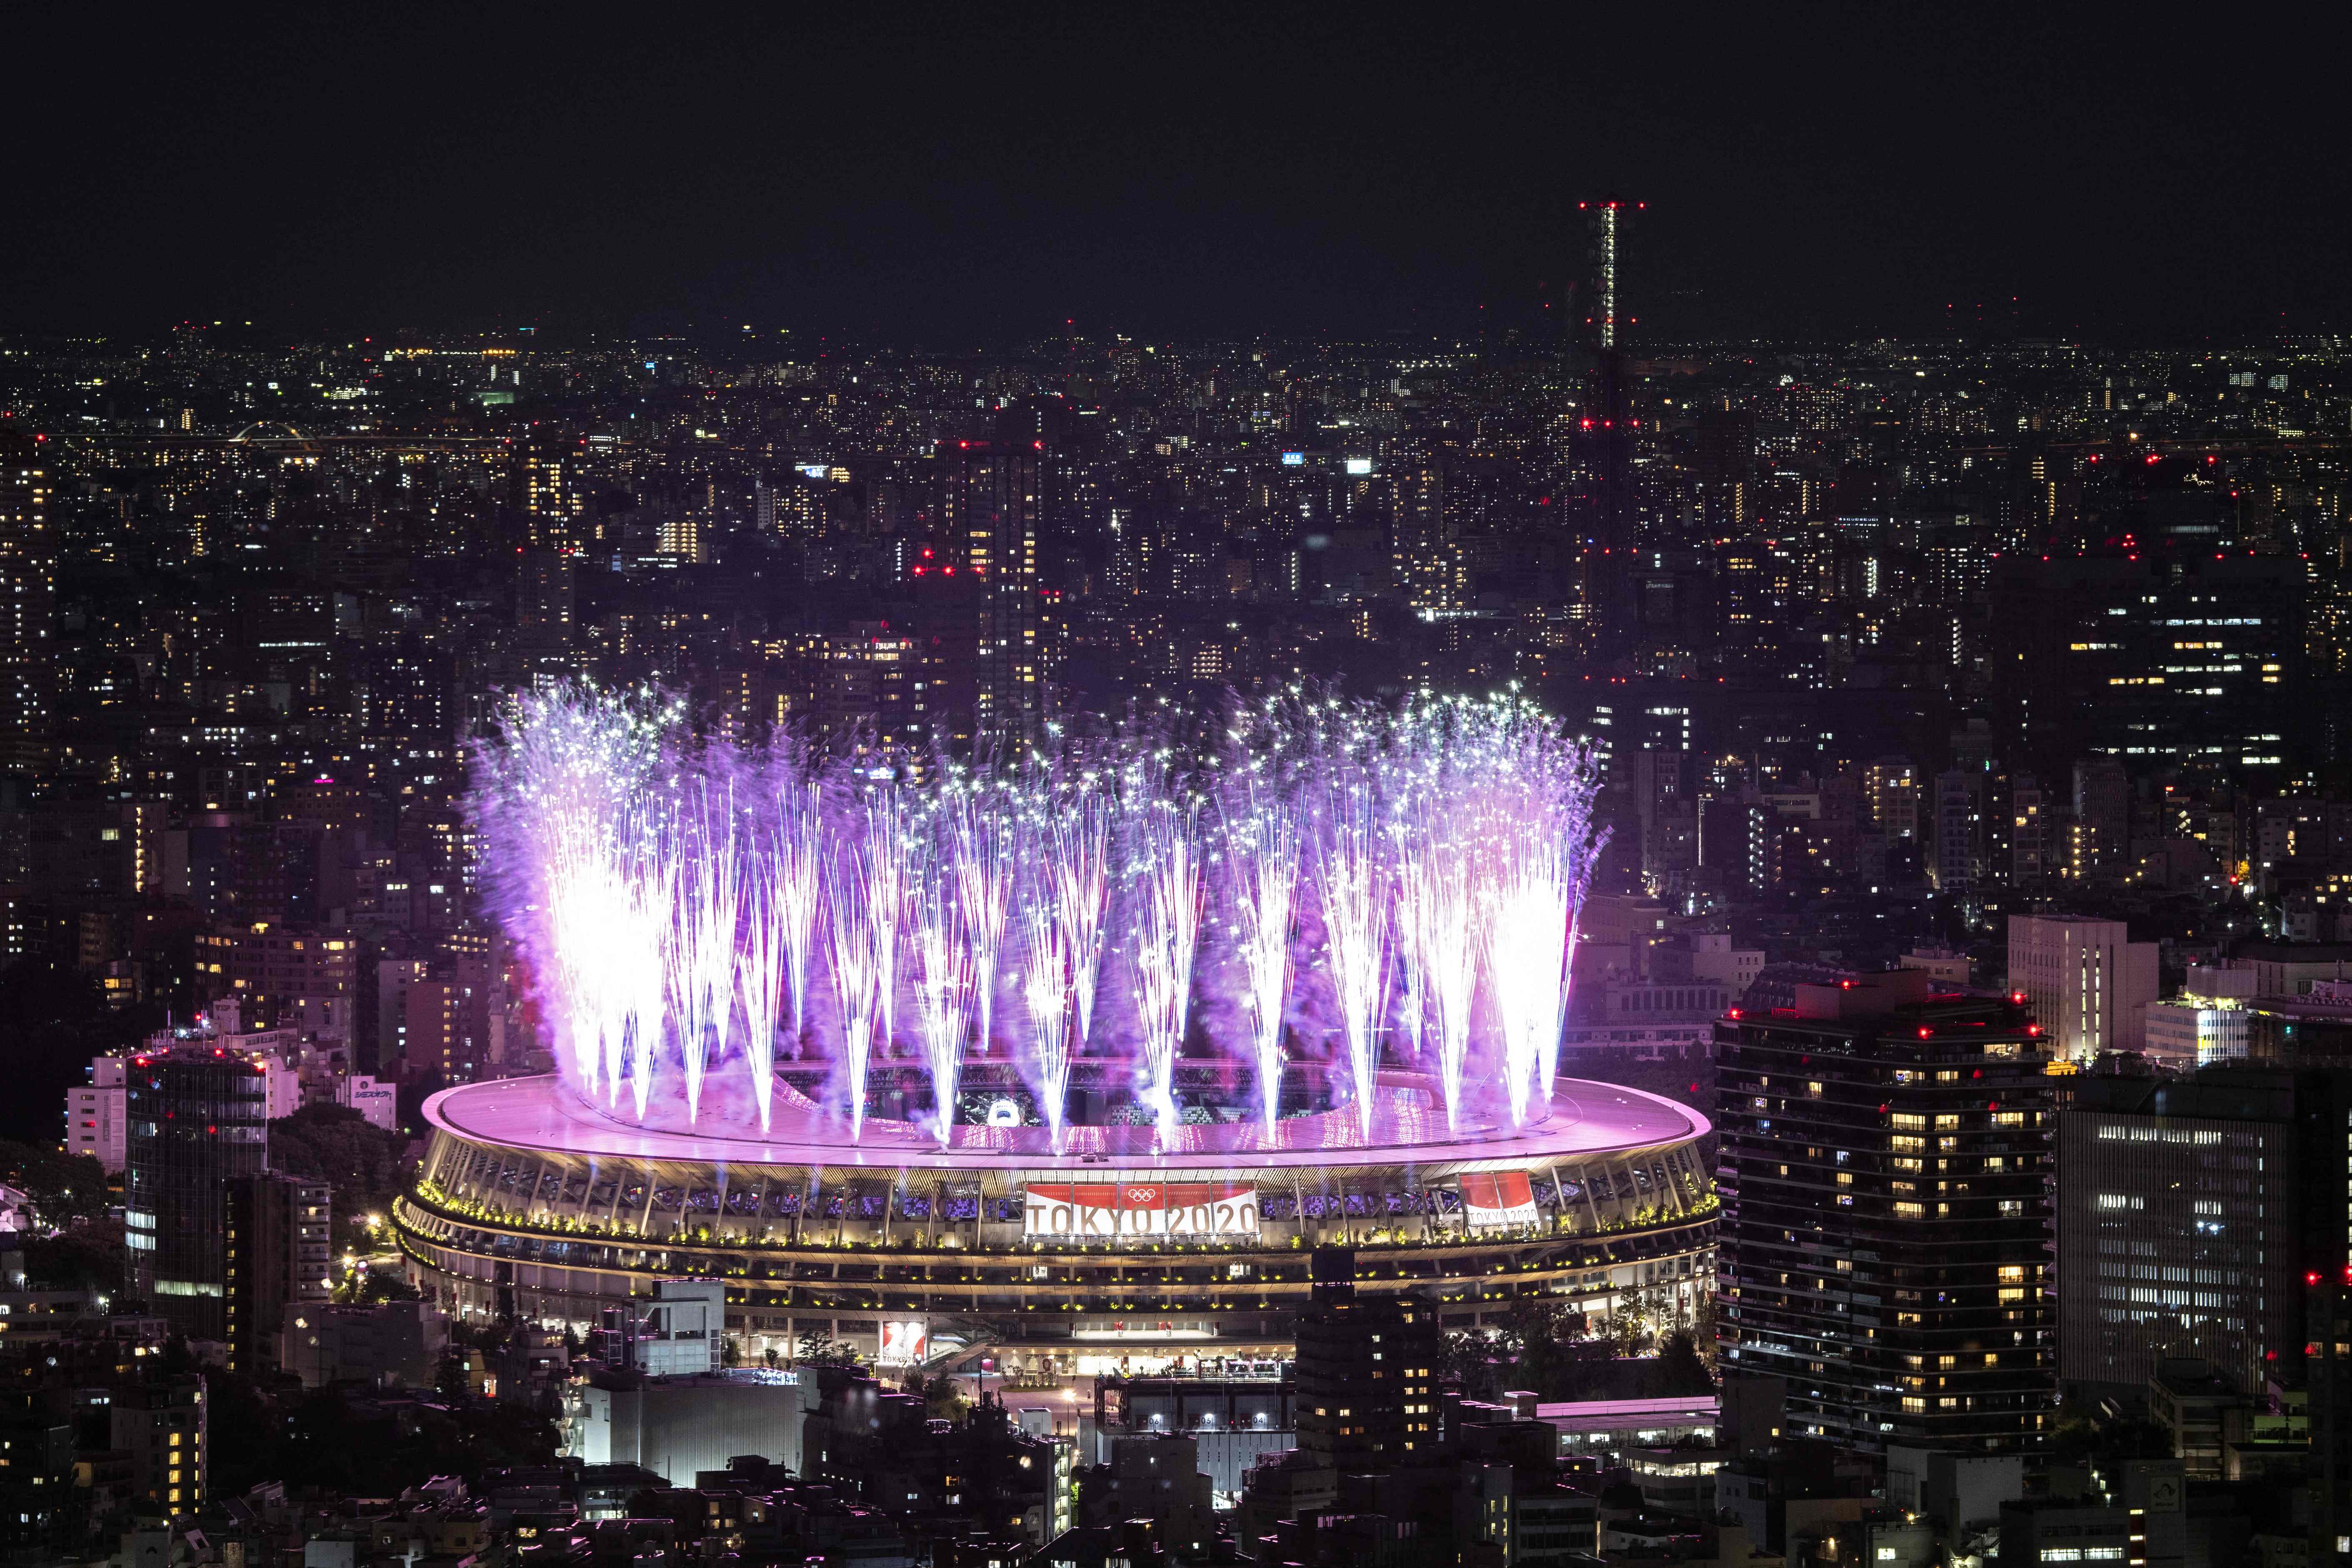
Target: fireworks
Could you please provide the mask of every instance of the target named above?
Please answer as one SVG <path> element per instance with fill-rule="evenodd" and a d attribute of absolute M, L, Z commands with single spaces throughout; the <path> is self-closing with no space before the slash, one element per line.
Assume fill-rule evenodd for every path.
<path fill-rule="evenodd" d="M 1407 1003 L 1433 1040 L 1450 1131 L 1457 1131 L 1468 1057 L 1478 959 L 1470 859 L 1462 830 L 1426 802 L 1405 823 L 1399 837 L 1398 916 L 1415 994 Z"/>
<path fill-rule="evenodd" d="M 1059 1138 L 1070 1058 L 1084 1052 L 1092 1032 L 1108 906 L 1110 805 L 1090 780 L 1081 779 L 1071 793 L 1058 800 L 1047 795 L 1049 817 L 1036 847 L 1044 853 L 1031 922 L 1045 920 L 1053 930 L 1051 973 L 1065 994 L 1057 1005 L 1066 1012 L 1069 1024 L 1055 1051 L 1040 1050 L 1039 1066 L 1059 1061 L 1050 1087 L 1041 1081 L 1040 1092 L 1047 1100 L 1047 1121 Z M 1041 949 L 1034 932 L 1030 946 L 1034 963 Z"/>
<path fill-rule="evenodd" d="M 825 902 L 829 965 L 839 1012 L 846 1108 L 853 1131 L 861 1132 L 866 1114 L 866 1086 L 882 996 L 890 987 L 891 969 L 880 931 L 896 929 L 896 901 L 876 899 L 877 884 L 887 882 L 887 872 L 877 873 L 875 847 L 866 842 L 843 847 Z"/>
<path fill-rule="evenodd" d="M 1179 1117 L 1175 1087 L 1175 1066 L 1186 1031 L 1202 909 L 1202 869 L 1192 810 L 1154 777 L 1144 784 L 1147 797 L 1136 804 L 1136 900 L 1139 908 L 1135 963 L 1144 1054 L 1144 1094 L 1164 1142 L 1172 1137 Z"/>
<path fill-rule="evenodd" d="M 945 822 L 956 898 L 970 957 L 977 1042 L 983 1056 L 992 1038 L 993 1004 L 999 963 L 1011 907 L 1014 864 L 1009 794 L 987 780 L 970 784 L 949 797 Z"/>
<path fill-rule="evenodd" d="M 730 800 L 713 801 L 706 784 L 698 811 L 683 816 L 674 832 L 671 859 L 678 883 L 667 977 L 683 1069 L 689 1122 L 698 1119 L 708 1064 L 725 1058 L 736 997 L 743 909 L 742 862 Z"/>
<path fill-rule="evenodd" d="M 1281 1082 L 1284 1010 L 1290 984 L 1292 927 L 1299 867 L 1299 829 L 1291 802 L 1247 769 L 1229 784 L 1223 805 L 1227 894 L 1244 984 L 1244 996 L 1249 1026 L 1248 1042 L 1264 1128 L 1270 1135 L 1277 1120 Z"/>
<path fill-rule="evenodd" d="M 1368 1142 L 1372 1136 L 1380 1050 L 1381 1013 L 1391 976 L 1389 877 L 1377 816 L 1380 805 L 1370 782 L 1359 779 L 1334 779 L 1325 783 L 1315 844 L 1314 885 L 1326 940 L 1330 981 L 1361 1130 Z"/>
<path fill-rule="evenodd" d="M 1549 1115 L 1580 906 L 1601 839 L 1591 826 L 1592 753 L 1519 699 L 1416 700 L 1393 707 L 1290 694 L 1230 716 L 1222 753 L 1195 761 L 1167 727 L 1140 723 L 1114 740 L 1055 742 L 1011 767 L 962 768 L 855 747 L 818 759 L 794 736 L 758 752 L 690 739 L 678 707 L 653 694 L 572 689 L 514 699 L 500 733 L 478 750 L 475 812 L 492 903 L 520 949 L 563 1077 L 615 1114 L 769 1129 L 786 1072 L 862 1135 L 873 1094 L 928 1079 L 931 1134 L 952 1145 L 965 1082 L 991 1055 L 1001 972 L 1019 1005 L 1017 1068 L 1059 1148 L 1075 1081 L 1132 1084 L 1135 1107 L 1168 1143 L 1213 1062 L 1185 1057 L 1196 1026 L 1215 1057 L 1248 1064 L 1256 1121 L 1274 1137 L 1288 1074 L 1310 1101 L 1328 1058 L 1365 1142 L 1378 1137 L 1385 1075 L 1434 1090 L 1454 1131 L 1497 1120 L 1522 1126 Z M 902 987 L 911 1031 L 906 1058 L 894 1057 Z"/>
<path fill-rule="evenodd" d="M 917 1019 L 933 1095 L 935 1128 L 942 1147 L 952 1141 L 952 1114 L 974 999 L 978 959 L 961 900 L 955 867 L 935 857 L 917 869 L 907 904 Z"/>
<path fill-rule="evenodd" d="M 822 853 L 821 788 L 794 771 L 777 791 L 773 814 L 751 854 L 745 889 L 741 955 L 735 975 L 745 1021 L 744 1060 L 762 1132 L 769 1129 L 772 1111 L 775 1036 L 783 1000 L 789 996 L 792 1011 L 790 1036 L 796 1047 L 805 1024 L 809 963 L 821 897 L 819 858 Z"/>

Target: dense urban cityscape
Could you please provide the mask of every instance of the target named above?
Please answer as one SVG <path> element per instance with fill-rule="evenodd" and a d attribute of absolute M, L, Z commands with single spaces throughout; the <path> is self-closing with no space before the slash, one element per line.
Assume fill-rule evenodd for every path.
<path fill-rule="evenodd" d="M 2091 331 L 2006 291 L 1908 311 L 1901 331 L 1667 331 L 1704 316 L 1641 191 L 1560 202 L 1542 278 L 1497 275 L 1413 324 L 1162 333 L 1146 307 L 947 335 L 911 293 L 902 330 L 747 289 L 625 309 L 340 310 L 191 317 L 0 306 L 0 1559 L 129 1568 L 782 1564 L 804 1568 L 2322 1568 L 2352 1559 L 2352 339 L 2293 319 L 2245 331 L 2173 301 L 2174 331 Z"/>

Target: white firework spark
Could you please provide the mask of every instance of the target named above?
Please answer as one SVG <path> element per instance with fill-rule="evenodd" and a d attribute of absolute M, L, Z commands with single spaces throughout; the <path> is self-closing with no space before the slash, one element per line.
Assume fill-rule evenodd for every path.
<path fill-rule="evenodd" d="M 970 954 L 977 1039 L 983 1055 L 991 1041 L 995 989 L 1011 904 L 1014 870 L 1010 802 L 997 780 L 982 778 L 951 795 L 946 814 L 956 898 Z"/>
<path fill-rule="evenodd" d="M 829 967 L 840 1015 L 847 1104 L 854 1139 L 862 1137 L 868 1068 L 887 970 L 877 928 L 895 927 L 896 900 L 877 910 L 873 903 L 877 880 L 871 870 L 876 847 L 868 841 L 843 847 L 826 881 L 825 907 Z"/>
<path fill-rule="evenodd" d="M 1400 841 L 1399 906 L 1402 932 L 1417 982 L 1412 1005 L 1425 1012 L 1429 1036 L 1433 1037 L 1450 1133 L 1459 1131 L 1471 1034 L 1478 962 L 1476 896 L 1472 884 L 1473 863 L 1455 827 L 1439 819 L 1435 808 L 1423 808 L 1409 824 Z"/>
<path fill-rule="evenodd" d="M 1277 1121 L 1283 1067 L 1282 1044 L 1285 1011 L 1291 978 L 1292 936 L 1300 859 L 1300 837 L 1296 808 L 1283 794 L 1245 773 L 1234 783 L 1223 802 L 1227 893 L 1232 905 L 1250 1025 L 1250 1045 L 1264 1129 L 1270 1136 Z"/>
<path fill-rule="evenodd" d="M 951 1142 L 961 1057 L 971 1025 L 975 984 L 975 964 L 952 867 L 933 857 L 915 869 L 908 897 L 908 923 L 918 1030 L 922 1041 L 933 1092 L 935 1132 L 942 1148 Z"/>
<path fill-rule="evenodd" d="M 676 910 L 671 931 L 667 986 L 673 1007 L 690 1124 L 698 1121 L 705 1078 L 711 1064 L 725 1059 L 733 1014 L 743 912 L 742 856 L 737 835 L 730 791 L 713 800 L 707 782 L 699 791 L 698 810 L 680 814 L 673 829 Z"/>
<path fill-rule="evenodd" d="M 1146 1098 L 1154 1113 L 1164 1147 L 1179 1125 L 1173 1079 L 1186 1029 L 1202 911 L 1202 868 L 1192 810 L 1157 788 L 1139 804 L 1143 818 L 1136 825 L 1138 844 L 1139 942 L 1136 956 L 1139 1007 L 1144 1033 Z"/>
<path fill-rule="evenodd" d="M 1034 1079 L 1054 1147 L 1058 1151 L 1062 1145 L 1072 1053 L 1072 1026 L 1074 1016 L 1073 954 L 1063 925 L 1046 902 L 1032 902 L 1024 911 L 1022 928 L 1026 973 L 1021 987 L 1029 1030 Z"/>
<path fill-rule="evenodd" d="M 1389 983 L 1391 901 L 1376 798 L 1368 781 L 1340 777 L 1325 783 L 1315 845 L 1315 888 L 1326 936 L 1331 983 L 1350 1069 L 1360 1130 L 1365 1142 L 1370 1142 L 1377 1095 L 1381 1010 Z"/>

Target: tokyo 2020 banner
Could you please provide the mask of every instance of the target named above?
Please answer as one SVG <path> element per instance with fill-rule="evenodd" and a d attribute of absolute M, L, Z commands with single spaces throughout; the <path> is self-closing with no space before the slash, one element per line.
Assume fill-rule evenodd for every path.
<path fill-rule="evenodd" d="M 1259 1215 L 1255 1187 L 1248 1183 L 1116 1183 L 1032 1184 L 1026 1188 L 1024 1233 L 1029 1238 L 1075 1240 L 1188 1237 L 1236 1237 L 1258 1235 Z"/>

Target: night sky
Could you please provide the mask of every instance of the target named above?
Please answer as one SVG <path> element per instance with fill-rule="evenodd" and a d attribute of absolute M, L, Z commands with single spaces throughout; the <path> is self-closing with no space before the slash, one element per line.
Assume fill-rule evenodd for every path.
<path fill-rule="evenodd" d="M 1035 11 L 994 5 L 836 25 L 784 6 L 715 26 L 702 6 L 548 9 L 514 20 L 406 6 L 248 24 L 207 6 L 200 26 L 95 7 L 96 24 L 11 24 L 6 215 L 0 217 L 0 327 L 143 332 L 187 317 L 356 333 L 534 324 L 549 331 L 774 329 L 933 347 L 1004 343 L 1057 327 L 1155 336 L 1469 331 L 1539 320 L 1539 300 L 1581 263 L 1577 200 L 1613 191 L 1649 202 L 1626 253 L 1636 340 L 1938 332 L 1949 306 L 2015 299 L 2023 331 L 2174 346 L 2352 328 L 2346 129 L 2327 13 L 2142 8 L 2055 23 L 2034 12 L 1743 7 L 1736 23 L 1691 6 L 1623 31 L 1467 7 Z"/>

